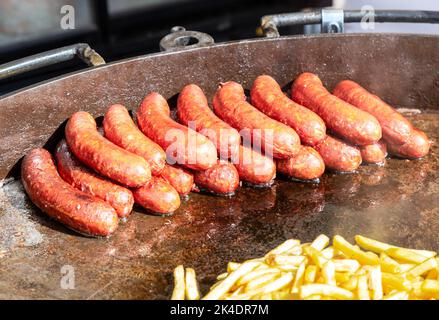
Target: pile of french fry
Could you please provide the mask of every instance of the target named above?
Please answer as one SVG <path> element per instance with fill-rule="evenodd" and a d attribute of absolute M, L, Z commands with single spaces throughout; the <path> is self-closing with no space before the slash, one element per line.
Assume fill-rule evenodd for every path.
<path fill-rule="evenodd" d="M 355 236 L 356 245 L 351 244 L 339 235 L 334 236 L 332 246 L 327 235 L 320 235 L 311 243 L 301 244 L 299 240 L 289 239 L 260 258 L 248 260 L 241 263 L 229 262 L 225 273 L 219 275 L 216 282 L 202 299 L 211 300 L 253 300 L 306 299 L 331 300 L 335 299 L 348 300 L 356 299 L 363 300 L 380 300 L 439 299 L 439 259 L 433 251 L 409 249 L 394 246 L 361 236 Z M 171 299 L 178 300 L 194 300 L 201 299 L 194 270 L 180 265 L 174 271 L 174 289 Z"/>

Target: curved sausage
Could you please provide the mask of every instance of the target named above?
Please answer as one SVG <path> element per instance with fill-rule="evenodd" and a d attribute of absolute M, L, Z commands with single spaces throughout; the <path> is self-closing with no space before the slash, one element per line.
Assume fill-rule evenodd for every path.
<path fill-rule="evenodd" d="M 134 197 L 136 203 L 145 208 L 155 213 L 162 214 L 168 214 L 172 213 L 179 208 L 180 204 L 180 198 L 177 192 L 167 181 L 160 177 L 153 176 L 149 182 L 143 186 L 139 188 L 133 189 L 133 193 Z"/>
<path fill-rule="evenodd" d="M 377 96 L 372 94 L 355 82 L 349 80 L 345 80 L 338 83 L 334 90 L 334 95 L 344 100 L 360 109 L 369 113 L 377 119 L 381 125 L 383 138 L 390 143 L 398 145 L 402 144 L 408 141 L 413 128 L 410 122 L 401 114 Z"/>
<path fill-rule="evenodd" d="M 334 132 L 339 136 L 356 145 L 363 145 L 372 144 L 381 139 L 382 134 L 380 125 L 376 118 L 370 114 L 351 105 L 328 92 L 318 77 L 311 73 L 302 73 L 294 82 L 292 86 L 291 92 L 293 100 L 317 113 L 325 122 L 327 128 Z"/>
<path fill-rule="evenodd" d="M 194 125 L 196 130 L 210 139 L 216 146 L 220 158 L 226 160 L 236 154 L 241 141 L 241 137 L 237 131 L 229 125 L 217 117 L 209 107 L 207 100 L 201 88 L 194 84 L 186 85 L 178 96 L 177 109 L 177 114 L 181 123 L 187 126 Z"/>
<path fill-rule="evenodd" d="M 253 84 L 251 91 L 251 104 L 257 108 L 268 116 L 293 128 L 299 136 L 302 143 L 308 145 L 313 146 L 325 138 L 326 134 L 326 126 L 322 119 L 315 113 L 309 109 L 297 104 L 286 96 L 277 82 L 271 77 L 267 75 L 262 75 L 257 77 Z"/>
<path fill-rule="evenodd" d="M 244 131 L 251 135 L 253 145 L 260 143 L 266 154 L 271 153 L 276 158 L 286 158 L 291 157 L 298 153 L 300 144 L 300 140 L 296 132 L 291 128 L 275 120 L 270 118 L 247 102 L 243 87 L 235 82 L 232 81 L 221 84 L 214 97 L 213 104 L 215 113 L 223 120 L 239 131 L 242 136 Z"/>
<path fill-rule="evenodd" d="M 128 151 L 143 157 L 148 163 L 151 169 L 152 174 L 157 175 L 163 170 L 166 162 L 166 155 L 162 148 L 143 134 L 136 126 L 127 110 L 124 106 L 116 104 L 109 107 L 104 117 L 103 124 L 104 132 L 106 138 L 115 144 Z"/>
<path fill-rule="evenodd" d="M 190 193 L 193 187 L 194 183 L 194 178 L 192 174 L 182 168 L 166 164 L 160 175 L 163 178 L 173 186 L 178 193 L 182 196 L 184 196 Z"/>
<path fill-rule="evenodd" d="M 410 136 L 409 140 L 405 143 L 401 145 L 395 145 L 391 143 L 387 142 L 387 147 L 390 153 L 397 156 L 402 158 L 415 159 L 421 158 L 428 154 L 431 143 L 428 138 L 426 134 L 422 131 L 414 128 Z"/>
<path fill-rule="evenodd" d="M 381 140 L 377 142 L 377 143 L 360 147 L 361 156 L 364 163 L 375 164 L 383 164 L 387 155 L 387 148 L 385 142 Z"/>
<path fill-rule="evenodd" d="M 319 143 L 314 147 L 318 152 L 322 158 L 324 162 L 326 167 L 335 171 L 342 172 L 351 172 L 357 169 L 361 165 L 362 161 L 360 150 L 356 147 L 349 145 L 338 139 L 327 135 L 325 139 Z"/>
<path fill-rule="evenodd" d="M 194 179 L 196 186 L 202 190 L 218 195 L 224 195 L 228 196 L 233 195 L 236 190 L 239 186 L 239 176 L 237 170 L 231 163 L 224 161 L 219 160 L 218 163 L 211 168 L 203 171 L 194 171 Z"/>
<path fill-rule="evenodd" d="M 272 185 L 276 176 L 276 166 L 273 160 L 255 151 L 251 148 L 239 146 L 239 159 L 234 158 L 230 159 L 235 166 L 239 175 L 239 179 L 253 186 L 258 187 L 267 187 Z"/>
<path fill-rule="evenodd" d="M 73 114 L 68 121 L 65 130 L 66 140 L 70 150 L 79 160 L 99 173 L 124 185 L 131 187 L 137 187 L 142 185 L 149 181 L 151 177 L 150 167 L 144 158 L 127 151 L 114 144 L 102 136 L 97 130 L 94 118 L 87 112 L 80 111 Z"/>
<path fill-rule="evenodd" d="M 49 152 L 44 149 L 33 149 L 24 157 L 21 168 L 21 178 L 25 189 L 30 198 L 35 205 L 50 216 L 74 230 L 81 233 L 94 236 L 108 236 L 116 230 L 118 225 L 118 218 L 114 208 L 104 201 L 81 191 L 75 188 L 66 182 L 59 176 L 52 158 Z"/>
<path fill-rule="evenodd" d="M 157 143 L 164 149 L 171 164 L 177 163 L 189 168 L 196 170 L 204 170 L 209 168 L 216 164 L 217 158 L 217 152 L 214 144 L 204 136 L 189 128 L 172 120 L 170 116 L 170 110 L 166 100 L 160 94 L 153 92 L 146 96 L 142 102 L 137 114 L 138 125 L 140 129 L 144 134 Z"/>
<path fill-rule="evenodd" d="M 300 152 L 295 156 L 291 158 L 278 160 L 276 162 L 276 167 L 278 171 L 286 176 L 296 179 L 301 180 L 312 180 L 317 181 L 325 171 L 325 165 L 323 160 L 319 153 L 311 147 L 307 146 L 302 146 Z"/>
<path fill-rule="evenodd" d="M 134 201 L 134 199 L 131 191 L 121 186 L 115 184 L 99 176 L 91 170 L 81 164 L 70 151 L 65 140 L 63 138 L 56 147 L 55 155 L 58 171 L 61 177 L 68 183 L 74 187 L 84 192 L 97 197 L 109 203 L 116 211 L 119 217 L 126 217 L 131 213 Z"/>

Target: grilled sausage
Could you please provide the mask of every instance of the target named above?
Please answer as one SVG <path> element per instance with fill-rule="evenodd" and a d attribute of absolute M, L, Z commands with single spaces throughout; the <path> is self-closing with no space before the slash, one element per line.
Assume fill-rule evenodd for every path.
<path fill-rule="evenodd" d="M 21 168 L 21 178 L 25 189 L 30 198 L 35 205 L 50 216 L 74 230 L 83 234 L 94 236 L 107 236 L 114 232 L 118 225 L 118 218 L 114 208 L 104 201 L 84 192 L 78 190 L 66 182 L 59 176 L 52 158 L 49 152 L 44 149 L 33 149 L 24 157 Z"/>
<path fill-rule="evenodd" d="M 180 164 L 195 170 L 204 170 L 209 168 L 216 164 L 217 158 L 217 152 L 214 144 L 204 136 L 189 128 L 174 121 L 170 117 L 170 110 L 166 101 L 160 94 L 153 92 L 145 97 L 137 113 L 137 118 L 139 127 L 144 134 L 157 143 L 165 150 L 168 158 L 168 162 Z"/>
<path fill-rule="evenodd" d="M 387 155 L 387 148 L 385 142 L 381 140 L 377 142 L 377 143 L 360 147 L 361 156 L 364 163 L 375 164 L 383 164 Z"/>
<path fill-rule="evenodd" d="M 180 204 L 180 198 L 177 192 L 167 181 L 160 177 L 153 176 L 149 182 L 143 186 L 132 190 L 134 197 L 136 203 L 145 208 L 155 213 L 162 214 L 168 214 L 172 213 L 179 208 Z"/>
<path fill-rule="evenodd" d="M 254 82 L 251 91 L 251 103 L 262 112 L 272 118 L 293 128 L 299 136 L 302 143 L 308 145 L 313 146 L 325 138 L 326 134 L 326 126 L 322 119 L 315 113 L 309 109 L 297 104 L 286 96 L 277 82 L 271 77 L 267 75 L 260 75 Z"/>
<path fill-rule="evenodd" d="M 351 146 L 336 138 L 327 135 L 326 138 L 315 146 L 316 152 L 317 150 L 324 162 L 326 167 L 335 171 L 342 172 L 351 172 L 357 169 L 360 165 L 362 161 L 360 150 L 357 147 Z"/>
<path fill-rule="evenodd" d="M 239 185 L 239 175 L 236 168 L 230 163 L 226 161 L 219 160 L 218 163 L 211 168 L 203 171 L 194 171 L 194 180 L 196 185 L 200 190 L 212 193 L 218 195 L 224 195 L 228 196 L 233 195 L 235 191 Z"/>
<path fill-rule="evenodd" d="M 238 148 L 240 144 L 241 138 L 238 132 L 229 125 L 217 117 L 209 107 L 207 100 L 201 88 L 194 84 L 186 85 L 179 95 L 177 105 L 177 114 L 181 123 L 187 126 L 194 125 L 196 130 L 211 140 L 215 145 L 221 159 L 227 160 L 238 152 Z"/>
<path fill-rule="evenodd" d="M 253 186 L 260 187 L 267 187 L 272 185 L 276 176 L 276 168 L 275 164 L 273 160 L 255 151 L 251 148 L 239 146 L 239 159 L 232 158 L 232 162 L 235 166 L 239 175 L 239 179 Z"/>
<path fill-rule="evenodd" d="M 277 171 L 293 179 L 309 181 L 310 180 L 318 181 L 318 178 L 324 173 L 325 169 L 325 165 L 323 160 L 319 153 L 311 147 L 307 146 L 302 146 L 300 152 L 296 156 L 286 159 L 277 160 L 276 165 Z"/>
<path fill-rule="evenodd" d="M 116 104 L 109 107 L 104 117 L 103 125 L 105 136 L 110 141 L 124 149 L 142 157 L 147 161 L 151 169 L 152 174 L 157 175 L 163 170 L 166 162 L 166 155 L 162 148 L 143 134 L 136 126 L 127 110 L 124 106 Z"/>
<path fill-rule="evenodd" d="M 395 155 L 402 158 L 415 159 L 421 158 L 428 154 L 431 143 L 428 138 L 426 134 L 420 130 L 414 128 L 410 136 L 409 140 L 405 143 L 401 145 L 395 145 L 389 142 L 387 144 L 387 148 L 391 154 Z"/>
<path fill-rule="evenodd" d="M 55 153 L 55 157 L 59 174 L 65 181 L 74 187 L 84 192 L 97 197 L 109 203 L 116 211 L 119 217 L 126 217 L 131 213 L 134 201 L 134 199 L 131 191 L 121 186 L 115 184 L 99 176 L 91 170 L 80 163 L 70 151 L 65 140 L 63 138 L 57 146 Z"/>
<path fill-rule="evenodd" d="M 344 100 L 360 109 L 369 113 L 377 119 L 381 125 L 383 138 L 387 141 L 395 145 L 403 144 L 408 141 L 413 128 L 410 122 L 401 114 L 377 96 L 372 94 L 355 82 L 348 80 L 344 80 L 337 84 L 334 90 L 334 95 Z"/>
<path fill-rule="evenodd" d="M 325 122 L 327 128 L 334 132 L 340 137 L 356 145 L 363 145 L 372 144 L 381 139 L 382 134 L 380 125 L 376 118 L 370 114 L 351 105 L 328 92 L 318 77 L 311 73 L 302 73 L 294 82 L 292 86 L 291 92 L 293 100 L 317 113 Z"/>
<path fill-rule="evenodd" d="M 151 177 L 150 167 L 144 158 L 127 151 L 114 144 L 102 136 L 97 130 L 95 121 L 89 113 L 80 111 L 72 115 L 68 121 L 65 130 L 66 140 L 70 150 L 79 160 L 99 173 L 124 185 L 131 187 L 137 187 L 146 183 Z"/>
<path fill-rule="evenodd" d="M 267 116 L 247 102 L 242 86 L 235 82 L 231 81 L 226 83 L 221 84 L 214 97 L 213 104 L 215 113 L 223 120 L 239 131 L 241 135 L 245 134 L 245 130 L 251 137 L 254 145 L 260 142 L 266 154 L 271 153 L 276 158 L 286 158 L 291 157 L 298 153 L 300 144 L 300 140 L 296 132 L 291 128 Z"/>
<path fill-rule="evenodd" d="M 175 189 L 181 196 L 185 196 L 190 193 L 194 184 L 194 178 L 192 174 L 180 167 L 170 165 L 166 164 L 160 175 L 163 178 L 172 185 Z"/>

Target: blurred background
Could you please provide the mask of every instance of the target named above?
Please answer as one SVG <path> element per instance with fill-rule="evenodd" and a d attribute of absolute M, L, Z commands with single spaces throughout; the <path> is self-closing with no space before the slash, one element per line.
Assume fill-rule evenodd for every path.
<path fill-rule="evenodd" d="M 359 9 L 366 4 L 377 9 L 439 10 L 439 0 L 419 0 L 415 1 L 403 0 L 313 0 L 309 1 L 295 0 L 273 0 L 269 1 L 253 0 L 125 0 L 0 0 L 0 64 L 33 54 L 71 44 L 82 42 L 86 42 L 104 57 L 107 62 L 159 51 L 159 40 L 168 33 L 173 26 L 183 26 L 188 30 L 195 30 L 210 34 L 217 43 L 225 41 L 254 38 L 262 16 L 275 13 L 292 12 L 316 8 L 331 7 L 349 9 Z M 83 68 L 84 64 L 80 61 L 74 60 L 59 65 L 46 68 L 7 80 L 0 81 L 0 95 L 55 76 Z M 376 28 L 367 32 L 439 33 L 439 25 L 391 24 L 376 24 Z M 319 32 L 319 28 L 296 28 L 291 27 L 279 29 L 282 35 L 286 35 Z M 344 32 L 365 32 L 356 24 L 347 24 Z M 73 9 L 74 19 L 67 19 Z"/>

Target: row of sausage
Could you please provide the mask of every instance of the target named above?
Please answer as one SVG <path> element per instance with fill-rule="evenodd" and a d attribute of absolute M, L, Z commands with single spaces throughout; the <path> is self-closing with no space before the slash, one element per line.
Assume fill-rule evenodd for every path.
<path fill-rule="evenodd" d="M 362 163 L 383 163 L 388 151 L 398 156 L 412 159 L 422 157 L 428 153 L 430 142 L 423 132 L 414 128 L 409 121 L 389 105 L 354 82 L 347 80 L 340 82 L 331 95 L 316 75 L 304 72 L 293 82 L 290 99 L 274 79 L 266 75 L 259 76 L 254 82 L 249 103 L 242 86 L 235 82 L 221 83 L 214 97 L 212 111 L 201 88 L 193 84 L 185 86 L 179 96 L 177 104 L 177 122 L 172 118 L 167 101 L 158 93 L 151 93 L 145 97 L 136 113 L 137 127 L 124 105 L 112 105 L 104 116 L 102 131 L 98 128 L 94 119 L 88 112 L 77 112 L 70 117 L 65 128 L 65 139 L 60 141 L 55 151 L 55 162 L 49 152 L 43 149 L 34 149 L 26 155 L 22 163 L 22 179 L 25 189 L 33 202 L 47 214 L 80 233 L 95 236 L 108 236 L 116 230 L 119 220 L 129 215 L 135 202 L 149 210 L 162 214 L 171 213 L 180 206 L 180 197 L 199 190 L 230 196 L 239 186 L 240 180 L 255 186 L 270 186 L 277 173 L 299 180 L 317 180 L 327 168 L 336 171 L 354 171 Z M 261 150 L 255 150 L 256 143 Z"/>

